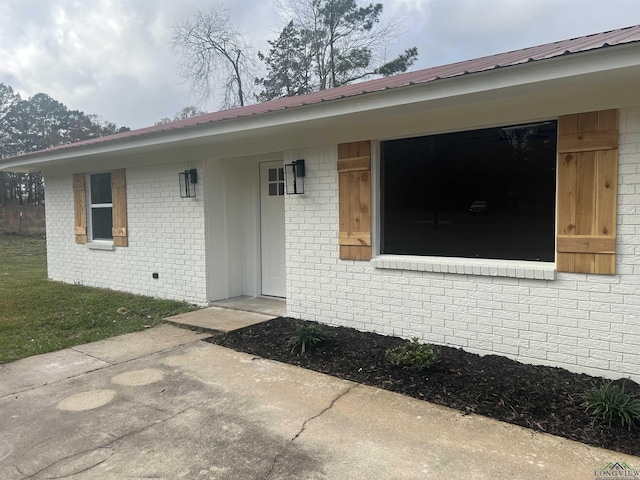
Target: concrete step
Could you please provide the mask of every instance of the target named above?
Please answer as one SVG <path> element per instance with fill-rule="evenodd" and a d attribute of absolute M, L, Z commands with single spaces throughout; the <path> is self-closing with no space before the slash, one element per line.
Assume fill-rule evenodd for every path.
<path fill-rule="evenodd" d="M 166 318 L 166 322 L 179 326 L 196 328 L 202 330 L 213 333 L 224 333 L 232 331 L 269 320 L 276 317 L 273 315 L 268 315 L 257 313 L 217 307 L 209 307 L 203 309 Z"/>

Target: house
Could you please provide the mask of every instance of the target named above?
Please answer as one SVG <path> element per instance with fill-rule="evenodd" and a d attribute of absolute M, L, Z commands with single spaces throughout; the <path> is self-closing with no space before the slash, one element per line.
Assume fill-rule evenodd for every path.
<path fill-rule="evenodd" d="M 214 113 L 2 160 L 0 168 L 9 171 L 43 171 L 46 183 L 48 274 L 51 279 L 203 304 L 242 295 L 285 297 L 289 316 L 461 347 L 471 352 L 503 355 L 525 362 L 559 366 L 578 372 L 640 380 L 640 143 L 640 25 L 290 98 Z"/>

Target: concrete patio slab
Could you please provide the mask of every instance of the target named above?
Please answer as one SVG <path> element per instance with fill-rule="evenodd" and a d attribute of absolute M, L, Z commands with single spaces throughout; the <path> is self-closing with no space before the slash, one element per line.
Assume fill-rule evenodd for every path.
<path fill-rule="evenodd" d="M 0 478 L 10 480 L 57 478 L 100 479 L 331 479 L 413 479 L 436 478 L 505 479 L 590 479 L 609 462 L 624 462 L 633 467 L 640 467 L 640 458 L 595 448 L 474 415 L 469 415 L 382 390 L 364 386 L 288 365 L 254 357 L 200 341 L 193 342 L 112 365 L 0 398 Z M 122 358 L 114 340 L 103 345 L 117 351 L 107 357 Z M 149 330 L 140 334 L 156 339 L 156 332 Z M 71 363 L 78 352 L 66 350 Z"/>
<path fill-rule="evenodd" d="M 228 332 L 273 319 L 274 316 L 225 308 L 215 307 L 210 307 L 166 318 L 165 321 L 178 325 L 199 328 L 207 331 L 216 332 Z"/>

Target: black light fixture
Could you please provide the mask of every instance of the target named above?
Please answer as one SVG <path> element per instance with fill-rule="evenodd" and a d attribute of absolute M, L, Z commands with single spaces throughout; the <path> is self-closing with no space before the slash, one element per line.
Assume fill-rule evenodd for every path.
<path fill-rule="evenodd" d="M 191 198 L 196 197 L 197 171 L 196 169 L 191 169 L 187 170 L 184 170 L 184 172 L 179 173 L 180 195 L 181 198 Z"/>
<path fill-rule="evenodd" d="M 304 194 L 305 163 L 304 159 L 298 159 L 289 164 L 285 164 L 285 176 L 286 194 Z"/>

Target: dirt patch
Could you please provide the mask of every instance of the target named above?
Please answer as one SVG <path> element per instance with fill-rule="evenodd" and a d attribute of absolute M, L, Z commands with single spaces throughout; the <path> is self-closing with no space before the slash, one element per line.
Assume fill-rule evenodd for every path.
<path fill-rule="evenodd" d="M 300 320 L 278 318 L 273 320 L 209 339 L 213 343 L 266 358 L 288 363 L 363 384 L 385 389 L 460 410 L 464 414 L 474 413 L 604 448 L 640 456 L 640 435 L 637 431 L 596 421 L 584 412 L 581 395 L 593 385 L 600 385 L 603 379 L 581 374 L 576 374 L 560 368 L 527 365 L 496 355 L 479 356 L 455 348 L 438 346 L 439 362 L 427 371 L 415 373 L 394 366 L 385 361 L 385 351 L 404 343 L 403 339 L 341 327 L 326 327 L 329 334 L 329 340 L 319 345 L 303 356 L 292 354 L 288 342 Z M 640 396 L 640 385 L 626 380 L 624 389 Z"/>

